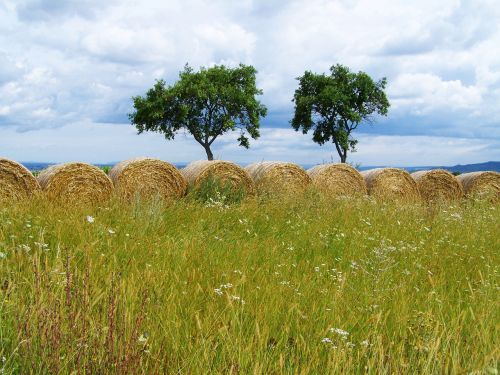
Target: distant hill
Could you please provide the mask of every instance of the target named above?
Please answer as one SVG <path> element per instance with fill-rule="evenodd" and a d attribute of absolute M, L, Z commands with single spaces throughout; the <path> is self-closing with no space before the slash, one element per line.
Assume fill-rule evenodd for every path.
<path fill-rule="evenodd" d="M 488 162 L 473 164 L 458 165 L 452 166 L 436 166 L 414 167 L 405 167 L 408 171 L 412 172 L 420 170 L 437 169 L 444 169 L 453 172 L 466 173 L 470 172 L 483 171 L 493 171 L 500 172 L 500 161 L 488 161 Z"/>
<path fill-rule="evenodd" d="M 465 173 L 479 171 L 493 171 L 500 172 L 500 161 L 489 161 L 489 162 L 474 164 L 461 165 L 457 165 L 452 167 L 443 167 L 452 172 L 456 172 Z"/>

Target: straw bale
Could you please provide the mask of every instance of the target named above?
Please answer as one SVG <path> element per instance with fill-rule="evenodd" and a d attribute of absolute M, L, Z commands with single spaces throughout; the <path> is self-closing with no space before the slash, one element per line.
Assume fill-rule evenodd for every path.
<path fill-rule="evenodd" d="M 255 191 L 254 183 L 248 173 L 242 168 L 236 164 L 228 161 L 214 160 L 210 161 L 206 160 L 198 160 L 191 163 L 181 170 L 181 172 L 188 182 L 188 186 L 195 189 L 207 182 L 210 178 L 214 178 L 219 183 L 225 186 L 228 186 L 235 190 L 242 189 L 245 194 L 249 195 L 253 195 Z"/>
<path fill-rule="evenodd" d="M 6 158 L 0 157 L 0 200 L 4 201 L 19 200 L 28 198 L 40 192 L 40 187 L 36 179 L 30 171 L 22 165 L 12 160 Z"/>
<path fill-rule="evenodd" d="M 368 189 L 369 194 L 380 199 L 393 199 L 405 201 L 414 201 L 420 198 L 420 195 L 416 183 L 408 172 L 404 170 L 396 168 L 377 168 L 361 172 L 361 174 L 364 178 Z"/>
<path fill-rule="evenodd" d="M 99 168 L 85 163 L 74 162 L 51 166 L 40 173 L 37 178 L 40 185 L 48 198 L 52 200 L 64 203 L 79 204 L 92 204 L 101 202 L 107 199 L 111 196 L 113 187 L 112 183 L 108 176 Z"/>
<path fill-rule="evenodd" d="M 479 172 L 472 172 L 459 175 L 458 179 L 462 185 L 466 196 L 490 200 L 494 202 L 500 202 L 500 173 L 492 171 L 481 171 Z"/>
<path fill-rule="evenodd" d="M 108 174 L 114 185 L 116 192 L 122 197 L 128 200 L 137 197 L 144 199 L 151 199 L 155 197 L 159 197 L 166 200 L 178 199 L 185 195 L 187 188 L 187 181 L 178 169 L 171 164 L 158 159 L 142 157 L 123 161 L 114 166 Z"/>
<path fill-rule="evenodd" d="M 324 164 L 315 166 L 307 170 L 308 175 L 310 176 L 313 184 L 316 188 L 329 194 L 329 195 L 340 196 L 358 196 L 367 194 L 367 190 L 365 182 L 362 176 L 356 169 L 345 163 L 340 163 L 336 164 Z"/>
<path fill-rule="evenodd" d="M 421 196 L 424 200 L 429 202 L 444 201 L 450 201 L 459 199 L 463 197 L 464 193 L 461 185 L 456 178 L 456 177 L 446 170 L 437 169 L 435 170 L 427 170 L 415 172 L 411 174 L 416 183 Z"/>
<path fill-rule="evenodd" d="M 276 195 L 300 193 L 306 190 L 311 184 L 311 178 L 304 169 L 296 164 L 276 161 L 270 161 L 268 162 L 259 162 L 248 165 L 245 169 L 250 175 L 255 183 L 257 191 L 261 193 Z"/>

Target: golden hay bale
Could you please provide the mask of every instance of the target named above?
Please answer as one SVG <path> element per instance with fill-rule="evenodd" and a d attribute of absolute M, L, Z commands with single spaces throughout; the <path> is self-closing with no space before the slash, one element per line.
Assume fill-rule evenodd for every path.
<path fill-rule="evenodd" d="M 40 185 L 49 199 L 64 203 L 81 204 L 92 204 L 104 201 L 111 196 L 113 187 L 112 183 L 108 176 L 99 168 L 85 163 L 74 162 L 51 166 L 40 173 L 37 178 Z"/>
<path fill-rule="evenodd" d="M 258 193 L 274 194 L 279 194 L 286 193 L 286 194 L 302 192 L 311 184 L 311 178 L 303 168 L 293 163 L 279 162 L 259 162 L 248 165 L 245 169 L 250 175 L 255 183 Z"/>
<path fill-rule="evenodd" d="M 242 189 L 245 194 L 249 195 L 253 195 L 255 192 L 254 184 L 251 178 L 245 170 L 236 164 L 227 161 L 215 160 L 210 161 L 206 160 L 198 160 L 191 163 L 181 170 L 181 172 L 186 179 L 189 185 L 193 188 L 199 187 L 204 183 L 208 182 L 210 178 L 216 179 L 218 183 L 230 187 L 235 190 Z"/>
<path fill-rule="evenodd" d="M 332 195 L 341 195 L 346 196 L 367 195 L 367 189 L 364 179 L 356 169 L 345 163 L 339 163 L 337 164 L 324 164 L 315 166 L 306 171 L 311 178 L 313 185 L 320 190 Z"/>
<path fill-rule="evenodd" d="M 448 201 L 462 198 L 464 193 L 461 185 L 456 178 L 456 177 L 446 170 L 437 169 L 435 170 L 425 170 L 412 173 L 411 175 L 417 184 L 418 189 L 423 199 L 427 201 Z"/>
<path fill-rule="evenodd" d="M 462 185 L 465 193 L 469 197 L 473 197 L 485 199 L 488 199 L 494 202 L 500 202 L 500 173 L 491 171 L 481 171 L 479 172 L 474 172 L 462 174 L 458 176 L 458 179 Z"/>
<path fill-rule="evenodd" d="M 361 174 L 364 178 L 370 195 L 383 199 L 394 199 L 408 201 L 412 201 L 417 200 L 420 196 L 416 183 L 408 172 L 404 170 L 396 168 L 377 168 L 361 172 Z"/>
<path fill-rule="evenodd" d="M 36 179 L 30 171 L 22 165 L 9 159 L 0 157 L 0 200 L 19 200 L 27 198 L 39 192 L 40 192 L 40 187 Z"/>
<path fill-rule="evenodd" d="M 141 157 L 123 161 L 114 166 L 108 174 L 111 179 L 118 194 L 126 199 L 131 199 L 137 196 L 143 199 L 149 199 L 155 197 L 160 197 L 166 200 L 170 200 L 179 198 L 185 195 L 187 188 L 187 181 L 177 168 L 171 164 L 158 159 Z"/>

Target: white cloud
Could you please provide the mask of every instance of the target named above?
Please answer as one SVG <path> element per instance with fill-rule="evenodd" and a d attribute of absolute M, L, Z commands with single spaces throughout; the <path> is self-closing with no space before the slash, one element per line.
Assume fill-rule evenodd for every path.
<path fill-rule="evenodd" d="M 418 115 L 425 115 L 437 109 L 443 109 L 447 111 L 452 112 L 458 109 L 474 109 L 478 108 L 482 101 L 482 97 L 480 88 L 473 86 L 464 86 L 460 80 L 445 81 L 435 74 L 419 73 L 413 74 L 409 73 L 399 75 L 395 81 L 390 85 L 389 95 L 393 98 L 392 103 L 395 110 L 408 110 L 409 107 L 411 112 Z"/>

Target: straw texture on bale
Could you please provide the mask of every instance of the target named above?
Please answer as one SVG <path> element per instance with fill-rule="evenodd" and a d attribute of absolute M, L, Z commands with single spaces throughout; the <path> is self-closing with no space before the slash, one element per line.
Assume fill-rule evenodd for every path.
<path fill-rule="evenodd" d="M 377 198 L 384 199 L 394 199 L 408 201 L 414 201 L 419 199 L 420 195 L 416 183 L 408 172 L 397 168 L 377 168 L 361 172 L 361 174 L 365 180 L 369 194 Z"/>
<path fill-rule="evenodd" d="M 204 183 L 208 182 L 210 178 L 217 180 L 217 182 L 225 186 L 228 186 L 235 190 L 241 189 L 246 195 L 253 195 L 255 191 L 254 183 L 248 173 L 242 168 L 236 164 L 227 161 L 215 160 L 210 161 L 206 160 L 198 160 L 191 163 L 181 170 L 181 172 L 186 179 L 190 187 L 194 188 L 198 188 Z"/>
<path fill-rule="evenodd" d="M 250 175 L 255 183 L 257 191 L 260 193 L 272 194 L 293 193 L 303 192 L 311 183 L 311 178 L 303 168 L 293 163 L 279 162 L 270 162 L 259 162 L 248 165 L 245 169 Z"/>
<path fill-rule="evenodd" d="M 428 170 L 415 172 L 410 174 L 417 184 L 418 189 L 422 198 L 427 201 L 449 201 L 462 198 L 464 193 L 461 185 L 454 175 L 447 171 L 440 169 Z"/>
<path fill-rule="evenodd" d="M 367 195 L 367 189 L 364 179 L 356 169 L 345 163 L 339 163 L 337 164 L 325 164 L 315 166 L 306 171 L 311 178 L 313 184 L 317 189 L 329 194 L 337 196 L 352 196 Z"/>
<path fill-rule="evenodd" d="M 457 177 L 463 187 L 465 193 L 468 197 L 472 197 L 488 199 L 495 202 L 500 202 L 500 173 L 491 171 L 482 171 L 480 172 L 474 172 L 462 174 Z"/>
<path fill-rule="evenodd" d="M 142 157 L 123 161 L 114 166 L 108 174 L 111 179 L 118 194 L 125 199 L 130 199 L 137 197 L 144 199 L 149 199 L 157 197 L 167 200 L 177 199 L 185 195 L 187 188 L 187 181 L 177 168 L 169 163 L 156 159 Z"/>
<path fill-rule="evenodd" d="M 111 196 L 113 187 L 112 183 L 108 176 L 99 168 L 85 163 L 74 162 L 76 163 L 68 163 L 51 166 L 40 173 L 37 178 L 40 185 L 49 199 L 65 203 L 80 204 L 92 204 L 101 202 L 107 199 Z"/>
<path fill-rule="evenodd" d="M 20 200 L 25 199 L 39 192 L 40 192 L 40 187 L 36 179 L 30 171 L 22 165 L 6 158 L 0 158 L 0 200 L 6 201 L 9 200 Z"/>

